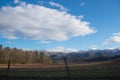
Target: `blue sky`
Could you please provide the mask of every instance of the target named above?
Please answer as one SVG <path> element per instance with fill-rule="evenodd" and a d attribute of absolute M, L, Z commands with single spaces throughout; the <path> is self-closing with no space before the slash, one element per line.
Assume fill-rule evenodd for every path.
<path fill-rule="evenodd" d="M 48 49 L 57 50 L 57 49 L 61 50 L 65 50 L 65 49 L 73 51 L 80 50 L 99 49 L 103 49 L 120 48 L 120 0 L 0 0 L 0 42 L 4 47 L 8 46 L 12 48 L 17 47 L 17 48 L 26 49 L 36 49 L 34 50 Z"/>

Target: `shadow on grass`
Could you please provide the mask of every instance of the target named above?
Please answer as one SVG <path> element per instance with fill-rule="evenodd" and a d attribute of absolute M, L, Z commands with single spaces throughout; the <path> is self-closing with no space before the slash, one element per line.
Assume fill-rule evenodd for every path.
<path fill-rule="evenodd" d="M 64 77 L 17 77 L 4 75 L 1 75 L 0 78 L 0 80 L 120 80 L 120 77 L 81 77 L 83 78 L 79 77 L 66 77 L 68 76 Z"/>

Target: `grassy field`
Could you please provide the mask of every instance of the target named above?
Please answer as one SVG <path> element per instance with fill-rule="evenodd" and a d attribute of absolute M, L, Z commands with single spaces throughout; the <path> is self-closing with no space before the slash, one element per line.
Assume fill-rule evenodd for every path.
<path fill-rule="evenodd" d="M 85 79 L 89 80 L 89 79 L 93 80 L 93 79 L 97 80 L 95 79 L 102 80 L 100 79 L 104 80 L 103 79 L 107 80 L 111 79 L 115 80 L 115 79 L 119 78 L 118 80 L 120 79 L 120 62 L 118 61 L 114 61 L 116 62 L 101 62 L 93 63 L 77 64 L 69 64 L 70 75 L 68 77 L 66 70 L 65 65 L 61 64 L 55 65 L 40 65 L 36 64 L 36 65 L 31 64 L 27 65 L 11 65 L 11 67 L 9 72 L 7 75 L 6 70 L 7 66 L 5 65 L 0 65 L 0 78 L 1 78 L 0 80 L 6 80 L 7 77 L 7 80 L 22 80 L 20 79 L 25 80 L 44 80 L 48 79 L 55 80 L 57 79 L 62 80 L 67 80 L 65 79 L 69 80 L 72 79 L 70 80 L 79 79 L 77 80 L 81 79 Z"/>

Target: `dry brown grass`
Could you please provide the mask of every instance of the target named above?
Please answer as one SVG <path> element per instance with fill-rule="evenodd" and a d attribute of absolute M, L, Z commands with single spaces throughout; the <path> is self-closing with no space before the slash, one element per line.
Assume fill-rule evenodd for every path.
<path fill-rule="evenodd" d="M 10 67 L 13 68 L 34 68 L 37 67 L 35 68 L 47 67 L 45 68 L 50 67 L 65 67 L 65 65 L 63 64 L 11 64 Z M 81 66 L 94 65 L 103 64 L 110 63 L 110 61 L 106 61 L 102 62 L 94 62 L 88 63 L 74 64 L 68 64 L 69 67 L 74 67 Z M 7 64 L 0 64 L 0 68 L 7 68 Z"/>
<path fill-rule="evenodd" d="M 73 78 L 120 78 L 120 61 L 109 61 L 105 62 L 94 62 L 90 63 L 78 64 L 69 64 L 70 73 L 70 77 Z M 32 77 L 36 77 L 41 78 L 39 77 L 53 78 L 57 77 L 59 78 L 63 78 L 67 76 L 66 69 L 64 64 L 53 64 L 49 65 L 35 64 L 23 64 L 25 65 L 19 64 L 14 64 L 16 65 L 11 65 L 11 66 L 9 74 L 10 78 L 11 76 L 14 77 L 25 77 L 29 78 Z M 7 67 L 6 65 L 0 65 L 0 76 L 7 73 L 5 73 Z"/>

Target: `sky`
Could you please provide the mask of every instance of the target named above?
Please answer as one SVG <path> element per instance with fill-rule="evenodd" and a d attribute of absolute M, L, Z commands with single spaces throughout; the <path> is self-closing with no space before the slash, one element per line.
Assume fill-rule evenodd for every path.
<path fill-rule="evenodd" d="M 73 51 L 94 49 L 107 49 L 120 48 L 120 0 L 0 0 L 0 44 L 2 44 L 4 48 L 5 47 L 10 46 L 8 47 L 13 48 L 15 47 L 21 49 L 43 50 L 60 51 Z"/>

